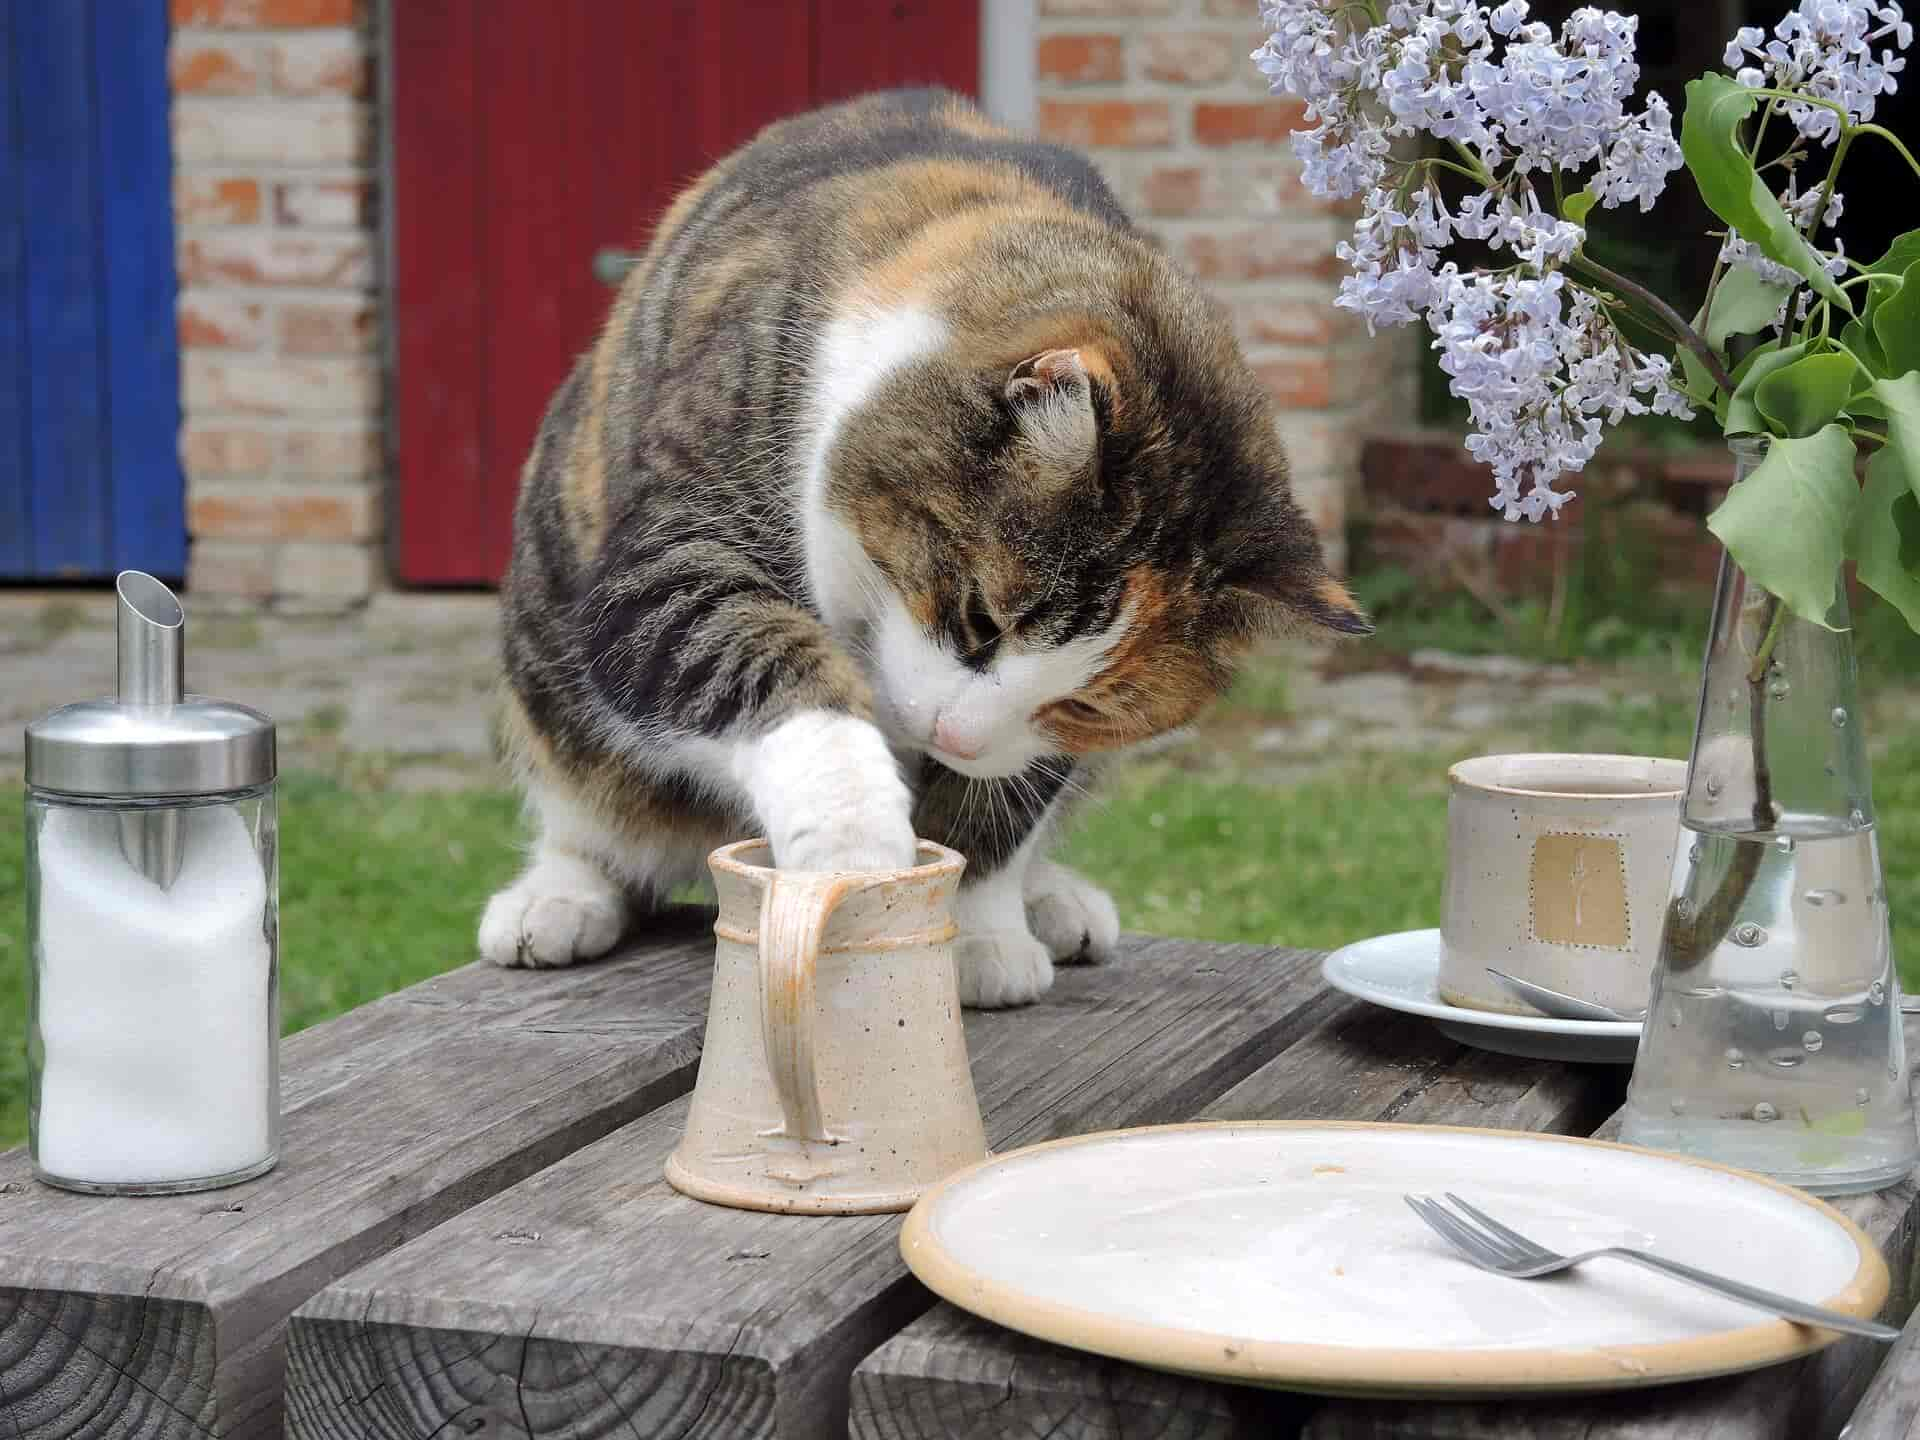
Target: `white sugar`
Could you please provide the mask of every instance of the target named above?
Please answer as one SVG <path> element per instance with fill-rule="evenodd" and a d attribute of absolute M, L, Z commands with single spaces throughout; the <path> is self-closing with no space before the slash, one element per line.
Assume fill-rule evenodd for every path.
<path fill-rule="evenodd" d="M 38 834 L 40 963 L 37 1015 L 44 1056 L 37 1127 L 37 1164 L 51 1176 L 96 1183 L 170 1182 L 206 1178 L 249 1167 L 268 1157 L 273 1128 L 271 957 L 263 925 L 267 896 L 264 872 L 243 816 L 229 807 L 184 810 L 181 816 L 182 869 L 166 891 L 133 868 L 122 854 L 115 814 L 74 808 L 50 809 Z"/>

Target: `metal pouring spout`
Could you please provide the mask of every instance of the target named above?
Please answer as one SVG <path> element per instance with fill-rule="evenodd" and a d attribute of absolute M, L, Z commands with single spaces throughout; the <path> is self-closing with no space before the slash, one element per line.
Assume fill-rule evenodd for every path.
<path fill-rule="evenodd" d="M 175 594 L 164 584 L 147 573 L 129 570 L 120 573 L 116 582 L 117 671 L 119 701 L 131 707 L 164 707 L 179 703 L 184 694 L 184 612 Z M 127 860 L 164 890 L 171 887 L 182 865 L 180 812 L 170 807 L 146 812 L 122 813 L 119 817 L 120 845 Z"/>

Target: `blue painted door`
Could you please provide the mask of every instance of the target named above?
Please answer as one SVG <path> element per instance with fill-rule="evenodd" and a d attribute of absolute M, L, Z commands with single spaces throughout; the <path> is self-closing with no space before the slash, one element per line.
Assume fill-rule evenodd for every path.
<path fill-rule="evenodd" d="M 170 179 L 166 0 L 0 0 L 0 579 L 97 578 L 131 566 L 176 579 L 185 569 L 184 487 L 178 453 L 179 391 Z"/>

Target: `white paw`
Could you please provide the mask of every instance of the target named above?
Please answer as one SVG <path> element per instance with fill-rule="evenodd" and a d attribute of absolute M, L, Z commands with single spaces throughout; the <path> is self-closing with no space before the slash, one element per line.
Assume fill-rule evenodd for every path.
<path fill-rule="evenodd" d="M 960 998 L 963 1005 L 976 1008 L 1002 1008 L 1030 1004 L 1046 993 L 1053 982 L 1053 964 L 1045 946 L 1023 930 L 964 933 L 954 944 Z"/>
<path fill-rule="evenodd" d="M 1066 866 L 1038 860 L 1028 868 L 1025 883 L 1025 905 L 1029 926 L 1055 961 L 1066 963 L 1099 962 L 1112 957 L 1121 931 L 1116 908 L 1109 894 Z"/>
<path fill-rule="evenodd" d="M 571 856 L 546 855 L 538 858 L 525 874 L 490 900 L 480 924 L 479 945 L 482 955 L 497 965 L 540 968 L 563 966 L 607 953 L 619 939 L 625 920 L 625 900 L 617 888 L 595 866 Z"/>
<path fill-rule="evenodd" d="M 869 722 L 838 714 L 807 711 L 782 723 L 744 754 L 738 771 L 773 846 L 776 866 L 796 870 L 865 870 L 907 868 L 915 863 L 916 846 L 911 820 L 912 796 L 881 733 Z"/>

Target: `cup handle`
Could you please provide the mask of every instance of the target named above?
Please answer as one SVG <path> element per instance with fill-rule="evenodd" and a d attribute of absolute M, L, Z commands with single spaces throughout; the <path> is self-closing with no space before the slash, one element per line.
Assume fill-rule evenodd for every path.
<path fill-rule="evenodd" d="M 759 960 L 762 1035 L 768 1066 L 783 1112 L 783 1134 L 791 1138 L 828 1143 L 815 1069 L 813 1023 L 816 964 L 825 929 L 836 907 L 855 887 L 855 880 L 837 874 L 775 874 L 770 877 L 763 898 L 760 919 Z"/>

